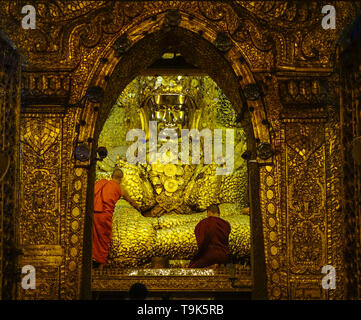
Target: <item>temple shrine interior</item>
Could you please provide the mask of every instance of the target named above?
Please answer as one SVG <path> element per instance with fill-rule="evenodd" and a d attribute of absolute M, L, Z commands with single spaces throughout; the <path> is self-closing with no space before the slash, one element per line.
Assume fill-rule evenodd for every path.
<path fill-rule="evenodd" d="M 119 168 L 125 173 L 121 187 L 129 195 L 130 201 L 123 199 L 118 201 L 114 211 L 112 230 L 112 242 L 107 264 L 104 273 L 131 269 L 133 273 L 146 269 L 148 274 L 170 272 L 175 275 L 185 273 L 191 259 L 197 251 L 197 244 L 194 232 L 196 224 L 206 217 L 206 210 L 212 204 L 218 204 L 221 212 L 220 216 L 231 224 L 231 233 L 229 237 L 232 263 L 228 267 L 234 275 L 240 273 L 249 275 L 244 280 L 250 280 L 250 224 L 248 195 L 247 144 L 245 131 L 237 120 L 234 108 L 223 92 L 210 77 L 198 70 L 186 62 L 180 53 L 164 53 L 161 58 L 149 68 L 148 75 L 137 76 L 120 94 L 111 110 L 99 136 L 98 145 L 107 150 L 107 156 L 97 163 L 96 180 L 110 179 L 115 166 Z M 217 175 L 216 171 L 217 163 L 213 160 L 211 164 L 204 163 L 204 156 L 206 140 L 201 140 L 198 163 L 192 160 L 192 152 L 190 148 L 188 164 L 182 163 L 180 153 L 176 153 L 177 162 L 161 163 L 161 151 L 157 154 L 160 159 L 155 164 L 131 164 L 127 162 L 127 151 L 133 142 L 127 140 L 127 133 L 133 128 L 141 128 L 149 140 L 149 121 L 157 120 L 157 135 L 163 127 L 170 129 L 176 127 L 179 133 L 177 149 L 181 144 L 181 129 L 193 129 L 222 130 L 231 129 L 235 130 L 232 146 L 234 162 L 231 175 Z M 159 139 L 156 150 L 161 150 L 167 139 Z M 189 270 L 190 274 L 202 274 L 203 270 Z M 207 270 L 204 272 L 222 272 L 226 274 L 228 270 Z M 222 150 L 226 149 L 227 140 L 223 137 Z M 96 269 L 92 272 L 100 274 Z"/>
<path fill-rule="evenodd" d="M 147 299 L 160 300 L 195 299 L 347 300 L 361 298 L 361 109 L 360 105 L 361 71 L 361 1 L 333 1 L 329 4 L 318 1 L 163 1 L 2 0 L 0 4 L 0 300 L 30 300 L 129 299 L 135 284 L 147 290 Z M 227 263 L 216 263 L 202 267 L 190 267 L 205 241 L 197 230 L 215 207 L 219 209 L 219 218 L 229 226 Z M 94 258 L 99 226 L 108 232 L 105 263 L 98 263 Z M 109 207 L 99 186 L 105 186 L 114 183 L 119 195 Z M 95 220 L 109 209 L 108 220 Z M 122 172 L 121 182 L 114 178 L 117 168 Z M 98 211 L 97 194 L 102 200 L 102 209 Z"/>

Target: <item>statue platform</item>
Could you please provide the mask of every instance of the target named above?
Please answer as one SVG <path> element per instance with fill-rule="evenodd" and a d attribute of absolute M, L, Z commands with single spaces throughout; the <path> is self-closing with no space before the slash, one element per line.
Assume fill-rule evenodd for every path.
<path fill-rule="evenodd" d="M 92 292 L 128 292 L 129 288 L 135 283 L 139 282 L 144 284 L 147 288 L 149 292 L 186 293 L 198 293 L 213 292 L 222 293 L 250 292 L 252 287 L 251 270 L 249 266 L 244 266 L 236 265 L 233 269 L 219 268 L 213 269 L 209 268 L 197 269 L 184 268 L 140 269 L 123 269 L 105 268 L 101 271 L 94 269 L 92 271 Z"/>

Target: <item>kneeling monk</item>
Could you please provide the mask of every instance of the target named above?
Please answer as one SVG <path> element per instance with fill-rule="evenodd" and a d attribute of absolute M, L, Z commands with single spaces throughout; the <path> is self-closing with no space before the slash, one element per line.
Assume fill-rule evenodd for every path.
<path fill-rule="evenodd" d="M 94 193 L 94 208 L 93 231 L 92 256 L 95 261 L 100 264 L 100 269 L 106 263 L 111 242 L 112 232 L 112 219 L 115 206 L 122 194 L 120 186 L 123 177 L 123 173 L 120 169 L 116 168 L 112 175 L 112 180 L 101 179 L 95 184 Z"/>
<path fill-rule="evenodd" d="M 230 223 L 224 220 L 219 217 L 220 213 L 219 209 L 217 205 L 211 205 L 207 210 L 207 215 L 208 217 L 200 221 L 195 228 L 195 234 L 198 246 L 198 250 L 196 254 L 189 264 L 189 268 L 201 268 L 210 266 L 216 264 L 227 264 L 230 258 L 229 245 L 229 236 L 231 229 Z"/>

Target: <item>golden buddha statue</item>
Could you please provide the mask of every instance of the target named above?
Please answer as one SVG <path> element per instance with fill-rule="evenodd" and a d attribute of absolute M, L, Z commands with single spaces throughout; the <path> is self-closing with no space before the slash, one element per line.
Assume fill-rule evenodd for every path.
<path fill-rule="evenodd" d="M 236 167 L 232 174 L 226 175 L 216 174 L 217 166 L 215 162 L 204 164 L 204 150 L 200 155 L 201 161 L 197 164 L 181 162 L 181 155 L 173 154 L 170 149 L 164 153 L 159 152 L 167 139 L 159 138 L 157 142 L 157 162 L 149 163 L 149 151 L 146 163 L 131 164 L 125 160 L 118 157 L 116 165 L 122 169 L 124 174 L 122 189 L 127 193 L 132 205 L 124 199 L 118 201 L 113 218 L 113 233 L 112 242 L 109 258 L 109 263 L 114 266 L 121 267 L 129 266 L 133 267 L 145 265 L 154 257 L 167 257 L 171 259 L 188 260 L 195 254 L 197 247 L 194 231 L 196 224 L 206 216 L 205 209 L 212 204 L 219 204 L 221 217 L 230 222 L 232 230 L 230 236 L 230 251 L 237 259 L 249 255 L 250 245 L 250 228 L 249 215 L 241 213 L 247 205 L 247 171 L 246 164 L 241 158 L 235 162 Z M 149 124 L 156 121 L 158 134 L 163 130 L 172 130 L 178 134 L 183 129 L 198 129 L 203 110 L 198 109 L 192 98 L 184 94 L 160 94 L 149 95 L 140 108 L 139 113 L 142 127 L 147 143 L 151 138 Z M 162 161 L 163 156 L 167 156 L 167 161 Z"/>

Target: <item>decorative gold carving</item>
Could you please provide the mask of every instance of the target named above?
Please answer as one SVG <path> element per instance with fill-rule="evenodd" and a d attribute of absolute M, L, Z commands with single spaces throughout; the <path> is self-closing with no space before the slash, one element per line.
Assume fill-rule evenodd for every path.
<path fill-rule="evenodd" d="M 299 299 L 307 299 L 341 298 L 343 293 L 342 264 L 338 264 L 342 258 L 342 245 L 339 237 L 342 230 L 338 228 L 342 222 L 342 217 L 337 213 L 340 196 L 339 187 L 339 180 L 335 173 L 341 162 L 336 151 L 340 143 L 337 137 L 337 131 L 331 124 L 335 124 L 335 111 L 329 106 L 330 124 L 326 125 L 326 121 L 321 118 L 312 119 L 313 113 L 307 110 L 298 118 L 283 120 L 285 128 L 284 135 L 285 143 L 284 168 L 286 193 L 284 193 L 286 206 L 285 222 L 287 227 L 285 242 L 289 258 L 288 273 L 289 280 L 287 285 L 292 289 L 290 298 Z M 341 273 L 337 279 L 340 287 L 331 293 L 321 289 L 321 271 L 323 265 L 332 264 Z M 334 243 L 329 240 L 329 234 L 335 234 Z M 302 283 L 297 290 L 293 288 L 295 283 Z"/>
<path fill-rule="evenodd" d="M 293 299 L 308 300 L 317 300 L 326 299 L 326 293 L 319 284 L 322 280 L 322 276 L 312 278 L 308 278 L 304 276 L 300 277 L 297 277 L 293 280 L 291 280 L 289 286 L 290 294 Z"/>
<path fill-rule="evenodd" d="M 71 80 L 69 72 L 46 72 L 42 73 L 34 72 L 24 72 L 22 75 L 22 105 L 27 106 L 25 112 L 41 112 L 54 113 L 56 112 L 65 113 L 65 109 L 68 104 L 71 90 Z"/>
<path fill-rule="evenodd" d="M 264 212 L 263 217 L 263 225 L 264 241 L 266 264 L 266 269 L 268 281 L 268 296 L 272 299 L 279 299 L 287 297 L 287 288 L 284 282 L 285 282 L 282 264 L 283 264 L 284 248 L 282 245 L 284 237 L 284 229 L 280 220 L 280 206 L 281 204 L 279 194 L 279 183 L 277 171 L 278 167 L 273 167 L 271 164 L 260 168 L 261 208 L 261 212 Z"/>
<path fill-rule="evenodd" d="M 323 123 L 308 124 L 291 123 L 286 125 L 285 135 L 286 139 L 286 156 L 287 206 L 287 225 L 289 229 L 288 234 L 288 253 L 290 257 L 289 274 L 314 274 L 319 277 L 322 266 L 326 264 L 326 253 L 325 216 L 326 212 L 325 203 L 325 172 L 324 127 Z"/>
<path fill-rule="evenodd" d="M 64 253 L 62 247 L 59 245 L 28 245 L 22 247 L 23 255 L 20 260 L 19 265 L 38 265 L 43 266 L 58 267 L 61 265 Z"/>
<path fill-rule="evenodd" d="M 355 14 L 358 3 L 335 1 L 338 18 L 338 30 L 325 33 L 321 26 L 320 3 L 298 3 L 291 1 L 235 1 L 231 3 L 178 1 L 113 2 L 97 1 L 54 1 L 43 2 L 39 10 L 36 30 L 22 31 L 20 22 L 22 2 L 2 1 L 0 7 L 0 26 L 29 59 L 24 87 L 48 97 L 70 95 L 70 102 L 78 102 L 92 82 L 103 86 L 109 92 L 121 90 L 137 72 L 146 68 L 159 53 L 152 47 L 162 42 L 161 36 L 152 38 L 150 43 L 142 42 L 169 25 L 179 24 L 177 28 L 189 32 L 194 38 L 184 46 L 191 47 L 197 63 L 220 83 L 229 84 L 228 95 L 234 105 L 240 108 L 242 100 L 234 97 L 248 85 L 256 83 L 256 73 L 263 73 L 272 88 L 277 88 L 279 79 L 269 74 L 283 70 L 289 72 L 287 81 L 280 83 L 280 88 L 286 84 L 288 91 L 266 90 L 265 96 L 247 103 L 255 139 L 264 142 L 271 142 L 267 129 L 272 128 L 273 145 L 282 153 L 274 155 L 272 165 L 260 167 L 261 212 L 255 214 L 262 214 L 269 298 L 343 298 L 342 215 L 338 210 L 339 193 L 338 186 L 341 163 L 338 155 L 340 142 L 337 137 L 337 118 L 333 112 L 328 120 L 322 92 L 316 94 L 307 89 L 302 97 L 303 84 L 294 78 L 305 77 L 306 88 L 315 72 L 324 77 L 336 63 L 333 54 L 335 44 L 340 34 Z M 19 235 L 24 244 L 43 245 L 62 245 L 64 258 L 59 268 L 42 269 L 36 278 L 43 284 L 28 298 L 53 298 L 72 299 L 79 298 L 81 273 L 86 191 L 88 176 L 86 172 L 75 169 L 70 160 L 75 126 L 81 116 L 79 111 L 67 111 L 63 120 L 51 112 L 52 106 L 59 105 L 54 100 L 47 110 L 52 115 L 45 118 L 43 124 L 35 119 L 39 116 L 30 114 L 32 101 L 24 106 L 29 114 L 23 116 L 23 136 L 28 124 L 32 128 L 22 146 L 21 178 L 24 182 L 20 200 L 27 199 L 22 205 Z M 347 198 L 343 206 L 347 216 L 347 269 L 350 278 L 348 289 L 356 291 L 360 272 L 353 260 L 358 249 L 352 245 L 358 234 L 353 226 L 357 220 L 354 209 L 358 195 L 346 181 L 344 194 L 353 194 L 354 198 Z M 358 96 L 356 81 L 348 84 L 349 73 L 345 72 L 343 81 L 342 128 L 345 136 L 357 126 L 351 120 L 356 108 L 352 97 Z M 334 264 L 341 273 L 335 292 L 325 293 L 319 290 L 320 281 L 318 268 L 321 263 Z M 234 46 L 223 56 L 226 63 L 222 65 L 202 41 L 212 44 L 220 32 L 226 33 Z M 89 104 L 84 111 L 86 123 L 81 132 L 84 139 L 97 138 L 96 117 L 93 104 Z M 115 57 L 112 45 L 126 33 L 132 47 L 120 58 Z M 293 112 L 280 115 L 281 103 L 286 108 L 304 100 L 310 110 L 296 116 Z M 347 146 L 343 152 L 346 164 L 345 180 L 359 179 L 359 170 L 354 175 Z M 97 119 L 101 126 L 115 100 L 108 94 Z M 36 181 L 43 177 L 44 187 L 49 188 L 49 194 L 40 194 Z M 312 180 L 313 185 L 307 184 L 296 193 L 301 177 Z M 12 129 L 13 109 L 7 107 L 7 123 Z M 47 229 L 44 240 L 32 230 L 42 230 L 41 222 Z M 321 202 L 307 198 L 311 186 Z M 7 106 L 16 106 L 16 94 L 6 98 L 11 102 Z M 323 110 L 315 110 L 309 92 Z M 169 10 L 178 10 L 180 17 L 169 15 Z M 218 73 L 231 65 L 233 72 Z M 60 70 L 66 70 L 63 78 L 55 76 Z M 113 72 L 124 79 L 109 78 Z M 38 211 L 42 216 L 42 222 L 35 220 Z M 291 81 L 296 81 L 297 95 L 292 87 Z M 303 233 L 313 241 L 303 241 Z M 134 51 L 137 59 L 127 58 Z M 72 81 L 68 91 L 68 74 Z M 35 71 L 44 76 L 40 81 Z M 144 47 L 136 49 L 136 45 L 141 43 Z M 16 81 L 11 92 L 16 92 Z M 266 113 L 272 127 L 267 124 Z M 114 67 L 119 63 L 121 71 Z M 0 99 L 4 102 L 2 89 Z M 1 125 L 0 134 L 5 134 Z M 314 244 L 316 251 L 310 252 Z M 25 4 L 35 4 L 29 0 Z"/>
<path fill-rule="evenodd" d="M 60 206 L 61 174 L 62 126 L 62 118 L 55 115 L 42 116 L 29 114 L 21 119 L 21 151 L 21 168 L 20 172 L 21 182 L 21 205 L 19 234 L 24 255 L 19 262 L 32 265 L 36 268 L 39 281 L 38 292 L 33 293 L 18 286 L 20 296 L 25 299 L 41 298 L 54 299 L 58 297 L 57 292 L 54 288 L 60 286 L 58 267 L 60 266 L 63 259 L 63 251 L 60 245 L 61 236 L 59 232 L 62 220 Z M 43 279 L 50 279 L 53 285 L 49 286 L 47 281 L 43 283 Z"/>
<path fill-rule="evenodd" d="M 320 108 L 325 106 L 327 94 L 327 84 L 326 80 L 317 79 L 313 78 L 307 79 L 302 78 L 301 80 L 295 79 L 284 80 L 280 81 L 279 86 L 279 93 L 281 101 L 283 106 L 287 108 Z"/>
<path fill-rule="evenodd" d="M 62 122 L 61 118 L 28 117 L 22 120 L 22 132 L 21 130 L 22 150 L 21 178 L 22 184 L 21 193 L 22 203 L 20 232 L 22 241 L 22 244 L 58 244 L 60 236 L 58 230 L 60 225 L 59 194 L 60 190 L 59 181 L 60 172 L 59 167 L 61 163 L 60 153 L 61 147 L 61 130 Z"/>

